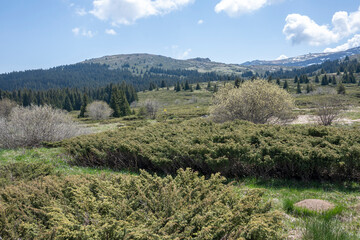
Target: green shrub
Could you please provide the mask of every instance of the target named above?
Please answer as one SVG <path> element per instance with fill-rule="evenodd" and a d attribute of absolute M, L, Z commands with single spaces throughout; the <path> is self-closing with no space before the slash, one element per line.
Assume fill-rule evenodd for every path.
<path fill-rule="evenodd" d="M 55 167 L 49 164 L 35 163 L 31 163 L 17 162 L 15 163 L 11 163 L 4 165 L 0 165 L 0 187 L 4 187 L 6 185 L 11 184 L 17 181 L 24 180 L 32 180 L 42 176 L 46 176 L 51 175 L 55 173 Z"/>
<path fill-rule="evenodd" d="M 93 166 L 109 167 L 113 169 L 130 169 L 134 170 L 143 169 L 165 173 L 175 173 L 177 169 L 190 167 L 206 175 L 220 171 L 224 176 L 233 177 L 253 176 L 258 177 L 274 177 L 290 179 L 315 180 L 360 180 L 360 130 L 356 128 L 347 128 L 299 126 L 256 125 L 248 122 L 237 121 L 218 124 L 204 120 L 195 119 L 174 124 L 170 121 L 151 125 L 140 128 L 125 128 L 115 131 L 79 137 L 69 140 L 65 140 L 62 144 L 75 158 L 74 164 L 85 166 Z"/>
<path fill-rule="evenodd" d="M 246 239 L 252 240 L 273 239 L 280 239 L 282 216 L 278 211 L 270 211 L 270 205 L 262 203 L 262 190 L 249 190 L 243 193 L 238 193 L 231 184 L 222 184 L 226 180 L 218 174 L 212 176 L 207 180 L 190 170 L 179 170 L 176 177 L 169 176 L 162 178 L 143 172 L 139 176 L 123 175 L 112 175 L 88 176 L 84 175 L 62 176 L 46 176 L 28 182 L 22 181 L 14 185 L 10 185 L 0 190 L 0 236 L 4 239 L 149 239 Z"/>

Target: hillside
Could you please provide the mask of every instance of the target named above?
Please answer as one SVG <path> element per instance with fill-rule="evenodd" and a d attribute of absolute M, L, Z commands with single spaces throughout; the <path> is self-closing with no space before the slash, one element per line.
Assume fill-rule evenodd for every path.
<path fill-rule="evenodd" d="M 360 56 L 360 47 L 356 47 L 358 48 L 354 48 L 343 51 L 331 53 L 311 53 L 299 56 L 289 58 L 281 60 L 273 60 L 269 61 L 263 60 L 259 60 L 249 61 L 242 64 L 244 66 L 255 66 L 270 65 L 283 66 L 304 67 L 316 64 L 320 64 L 325 62 L 326 61 L 331 61 L 345 58 L 347 56 L 352 56 L 356 57 Z"/>

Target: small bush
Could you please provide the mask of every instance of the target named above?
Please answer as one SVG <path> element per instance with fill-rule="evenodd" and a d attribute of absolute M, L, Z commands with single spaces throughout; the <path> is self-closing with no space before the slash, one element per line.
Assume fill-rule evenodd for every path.
<path fill-rule="evenodd" d="M 143 172 L 139 176 L 121 175 L 84 176 L 79 175 L 71 176 L 51 176 L 43 177 L 27 182 L 23 182 L 0 189 L 0 236 L 4 239 L 137 239 L 197 239 L 201 240 L 214 239 L 232 240 L 239 239 L 249 240 L 280 239 L 282 216 L 278 211 L 270 211 L 270 205 L 262 203 L 262 190 L 253 190 L 240 194 L 230 185 L 222 184 L 226 180 L 218 175 L 213 175 L 207 180 L 190 170 L 179 170 L 176 177 L 167 176 L 163 178 Z"/>
<path fill-rule="evenodd" d="M 0 100 L 0 118 L 7 118 L 10 114 L 13 108 L 14 108 L 18 105 L 16 103 L 8 99 L 4 99 Z"/>
<path fill-rule="evenodd" d="M 102 101 L 95 101 L 93 102 L 87 106 L 86 110 L 90 118 L 94 119 L 95 120 L 101 120 L 109 118 L 113 113 L 113 111 L 106 102 Z"/>
<path fill-rule="evenodd" d="M 0 118 L 0 148 L 9 148 L 26 147 L 37 146 L 41 144 L 41 142 L 48 141 L 46 142 L 58 141 L 89 132 L 73 122 L 67 114 L 60 110 L 54 109 L 49 106 L 32 106 L 27 108 L 21 107 L 13 108 L 10 115 L 7 119 Z"/>
<path fill-rule="evenodd" d="M 236 119 L 246 120 L 258 124 L 263 124 L 272 121 L 285 121 L 292 117 L 292 110 L 294 107 L 294 101 L 290 94 L 286 90 L 279 88 L 279 86 L 264 80 L 256 80 L 252 81 L 246 81 L 245 83 L 241 84 L 239 88 L 234 88 L 233 85 L 228 85 L 219 91 L 214 97 L 214 104 L 211 108 L 210 111 L 212 119 L 217 122 L 221 122 L 232 121 Z"/>

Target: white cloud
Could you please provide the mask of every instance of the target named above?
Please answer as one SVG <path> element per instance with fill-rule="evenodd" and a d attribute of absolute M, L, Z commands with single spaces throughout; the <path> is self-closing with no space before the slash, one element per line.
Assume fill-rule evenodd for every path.
<path fill-rule="evenodd" d="M 88 13 L 84 10 L 86 9 L 80 8 L 82 9 L 77 9 L 76 12 L 77 15 L 82 16 L 84 16 Z"/>
<path fill-rule="evenodd" d="M 179 9 L 195 1 L 196 0 L 93 0 L 93 10 L 89 12 L 98 18 L 98 19 L 106 21 L 110 21 L 114 25 L 123 24 L 127 25 L 135 23 L 135 21 L 141 18 L 145 18 L 150 16 L 161 15 L 167 14 L 171 12 Z"/>
<path fill-rule="evenodd" d="M 346 43 L 338 46 L 334 48 L 327 48 L 323 51 L 326 53 L 333 52 L 343 51 L 347 50 L 351 48 L 359 47 L 360 45 L 360 34 L 356 34 L 353 38 L 349 39 Z"/>
<path fill-rule="evenodd" d="M 198 22 L 199 25 L 202 25 L 204 22 L 204 20 L 200 19 Z"/>
<path fill-rule="evenodd" d="M 275 59 L 277 60 L 283 60 L 289 58 L 285 55 L 281 55 L 277 58 Z"/>
<path fill-rule="evenodd" d="M 116 35 L 117 34 L 115 30 L 113 29 L 107 29 L 106 28 L 105 33 L 111 35 Z"/>
<path fill-rule="evenodd" d="M 72 31 L 75 36 L 78 36 L 80 32 L 80 29 L 78 28 L 73 28 Z"/>
<path fill-rule="evenodd" d="M 315 46 L 324 45 L 334 43 L 352 34 L 356 33 L 360 31 L 360 7 L 357 11 L 349 14 L 349 13 L 342 11 L 337 12 L 333 15 L 332 22 L 332 28 L 327 25 L 320 25 L 313 21 L 310 17 L 298 14 L 289 14 L 286 18 L 286 23 L 283 29 L 283 33 L 285 34 L 287 39 L 292 41 L 293 44 L 299 44 L 304 42 Z"/>
<path fill-rule="evenodd" d="M 92 32 L 94 31 L 83 29 L 81 29 L 77 27 L 75 28 L 73 28 L 72 31 L 75 36 L 82 36 L 90 38 L 94 37 L 96 33 Z"/>
<path fill-rule="evenodd" d="M 180 59 L 186 59 L 189 55 L 191 53 L 192 49 L 187 49 L 187 50 L 180 54 L 177 58 Z"/>
<path fill-rule="evenodd" d="M 235 17 L 243 14 L 250 13 L 259 9 L 267 5 L 269 5 L 276 1 L 277 0 L 221 0 L 215 7 L 215 12 L 218 13 L 223 11 L 231 17 Z"/>

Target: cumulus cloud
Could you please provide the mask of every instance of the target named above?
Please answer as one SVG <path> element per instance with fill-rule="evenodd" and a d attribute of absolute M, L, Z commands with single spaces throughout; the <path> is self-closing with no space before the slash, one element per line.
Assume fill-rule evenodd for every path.
<path fill-rule="evenodd" d="M 178 56 L 178 59 L 186 59 L 189 55 L 191 53 L 192 49 L 190 49 L 190 48 L 186 50 Z"/>
<path fill-rule="evenodd" d="M 283 60 L 289 58 L 285 55 L 281 55 L 277 58 L 275 59 L 277 60 Z"/>
<path fill-rule="evenodd" d="M 76 10 L 76 14 L 80 16 L 84 16 L 88 13 L 84 10 L 86 9 L 81 8 Z"/>
<path fill-rule="evenodd" d="M 315 46 L 324 45 L 333 43 L 337 42 L 342 39 L 360 31 L 360 7 L 356 12 L 349 13 L 342 11 L 337 12 L 333 15 L 332 22 L 332 27 L 325 25 L 319 25 L 309 17 L 304 15 L 296 14 L 290 14 L 287 16 L 285 21 L 286 23 L 283 29 L 283 33 L 285 34 L 287 39 L 292 41 L 293 44 L 299 44 L 304 42 Z"/>
<path fill-rule="evenodd" d="M 116 35 L 117 34 L 115 30 L 113 29 L 106 29 L 105 32 L 106 34 L 111 35 Z"/>
<path fill-rule="evenodd" d="M 201 18 L 198 22 L 199 25 L 203 24 L 204 22 Z"/>
<path fill-rule="evenodd" d="M 158 15 L 163 15 L 179 9 L 195 1 L 193 0 L 93 0 L 93 10 L 89 12 L 100 20 L 109 21 L 114 25 L 123 24 L 127 25 L 135 23 L 137 19 Z"/>
<path fill-rule="evenodd" d="M 360 34 L 356 34 L 353 38 L 349 39 L 346 43 L 338 46 L 334 48 L 326 48 L 324 51 L 325 53 L 336 52 L 348 50 L 348 49 L 358 47 L 360 46 Z"/>
<path fill-rule="evenodd" d="M 224 12 L 230 16 L 231 17 L 235 17 L 244 14 L 253 12 L 265 6 L 273 4 L 273 3 L 283 1 L 281 0 L 221 0 L 215 7 L 215 12 L 217 13 Z"/>
<path fill-rule="evenodd" d="M 80 29 L 78 28 L 73 28 L 72 31 L 75 36 L 78 36 L 80 32 Z"/>
<path fill-rule="evenodd" d="M 75 36 L 82 36 L 86 37 L 91 38 L 95 36 L 95 33 L 93 31 L 84 29 L 81 29 L 77 27 L 75 28 L 73 28 L 72 31 Z"/>

